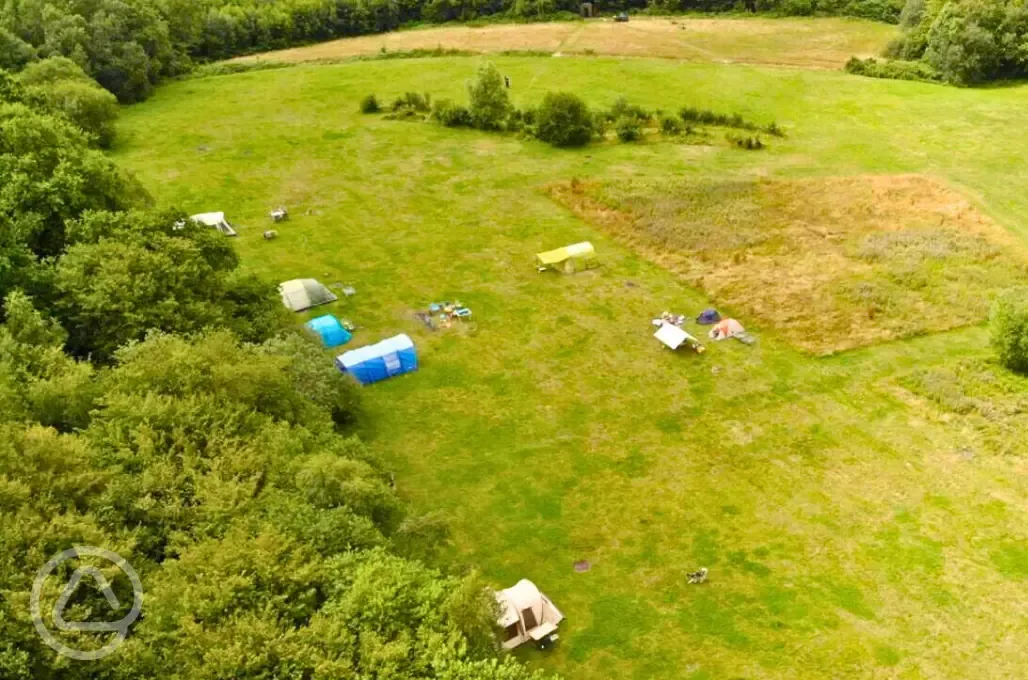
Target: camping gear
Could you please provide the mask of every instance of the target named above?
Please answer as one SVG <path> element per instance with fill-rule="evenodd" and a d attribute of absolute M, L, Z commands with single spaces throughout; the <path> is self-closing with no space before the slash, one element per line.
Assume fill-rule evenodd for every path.
<path fill-rule="evenodd" d="M 277 223 L 283 221 L 289 217 L 287 211 L 284 207 L 280 207 L 270 212 L 270 216 L 273 222 Z"/>
<path fill-rule="evenodd" d="M 335 301 L 339 299 L 329 289 L 315 279 L 296 279 L 280 283 L 279 290 L 283 303 L 288 309 L 298 312 L 316 306 Z"/>
<path fill-rule="evenodd" d="M 224 212 L 210 212 L 193 215 L 190 219 L 203 225 L 215 228 L 221 233 L 226 236 L 236 236 L 237 232 L 233 228 L 226 220 Z"/>
<path fill-rule="evenodd" d="M 325 315 L 313 319 L 305 324 L 306 328 L 318 336 L 324 347 L 331 348 L 339 346 L 349 342 L 352 336 L 335 316 L 331 315 Z"/>
<path fill-rule="evenodd" d="M 362 384 L 370 384 L 416 370 L 418 364 L 414 344 L 407 334 L 401 334 L 372 345 L 349 351 L 336 358 L 336 366 L 341 372 L 351 374 Z"/>
<path fill-rule="evenodd" d="M 594 246 L 588 242 L 583 242 L 536 254 L 536 264 L 538 271 L 553 270 L 571 274 L 598 266 L 599 262 L 596 258 Z"/>
<path fill-rule="evenodd" d="M 278 232 L 275 230 L 267 230 L 263 232 L 263 238 L 266 240 L 272 240 L 278 237 Z"/>
<path fill-rule="evenodd" d="M 706 568 L 701 568 L 700 570 L 687 574 L 689 584 L 701 584 L 707 581 L 708 569 Z"/>
<path fill-rule="evenodd" d="M 712 339 L 718 341 L 744 334 L 745 330 L 739 322 L 733 319 L 724 319 L 716 324 L 710 331 L 708 335 Z"/>
<path fill-rule="evenodd" d="M 711 325 L 720 321 L 722 316 L 714 309 L 706 309 L 696 319 L 697 323 L 703 325 Z"/>
<path fill-rule="evenodd" d="M 347 297 L 354 296 L 357 292 L 355 288 L 351 286 L 346 286 L 342 288 L 343 294 Z"/>
<path fill-rule="evenodd" d="M 666 323 L 676 326 L 680 328 L 685 324 L 686 317 L 682 315 L 677 315 L 664 311 L 658 319 L 654 319 L 652 323 L 653 325 L 658 327 L 663 324 Z"/>
<path fill-rule="evenodd" d="M 529 580 L 523 579 L 512 587 L 496 592 L 495 597 L 501 608 L 498 624 L 504 629 L 503 643 L 504 649 L 513 649 L 529 641 L 533 641 L 542 647 L 557 639 L 556 630 L 564 616 L 542 592 Z"/>
<path fill-rule="evenodd" d="M 654 335 L 656 339 L 672 350 L 677 350 L 681 345 L 685 344 L 698 353 L 703 353 L 706 349 L 697 339 L 682 329 L 670 323 L 663 323 Z"/>

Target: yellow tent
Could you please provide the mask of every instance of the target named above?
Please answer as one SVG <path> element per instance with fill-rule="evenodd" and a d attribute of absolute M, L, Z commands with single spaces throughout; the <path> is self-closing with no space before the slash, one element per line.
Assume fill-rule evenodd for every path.
<path fill-rule="evenodd" d="M 599 265 L 594 248 L 590 242 L 584 242 L 537 254 L 536 259 L 536 264 L 539 271 L 553 270 L 568 273 L 573 273 L 594 267 Z"/>

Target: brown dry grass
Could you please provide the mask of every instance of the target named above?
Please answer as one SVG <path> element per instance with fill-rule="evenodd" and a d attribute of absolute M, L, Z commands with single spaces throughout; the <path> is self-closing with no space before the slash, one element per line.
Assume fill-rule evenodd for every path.
<path fill-rule="evenodd" d="M 743 63 L 825 68 L 839 68 L 853 55 L 866 56 L 879 54 L 896 31 L 893 27 L 874 23 L 830 18 L 818 19 L 688 19 L 640 18 L 623 25 L 604 19 L 570 23 L 549 23 L 476 27 L 446 26 L 343 39 L 314 45 L 243 57 L 239 61 L 267 60 L 285 62 L 328 60 L 376 54 L 383 48 L 392 52 L 442 48 L 484 53 L 511 51 L 542 51 L 557 54 L 601 54 L 623 56 L 656 57 L 728 63 Z"/>
<path fill-rule="evenodd" d="M 765 180 L 707 184 L 685 183 L 599 185 L 576 183 L 551 187 L 551 195 L 583 217 L 595 223 L 705 291 L 719 303 L 769 327 L 807 351 L 824 354 L 903 337 L 976 323 L 985 319 L 992 296 L 1000 289 L 1023 282 L 1028 274 L 1028 253 L 1014 238 L 975 209 L 963 196 L 936 179 L 915 175 L 789 180 Z"/>

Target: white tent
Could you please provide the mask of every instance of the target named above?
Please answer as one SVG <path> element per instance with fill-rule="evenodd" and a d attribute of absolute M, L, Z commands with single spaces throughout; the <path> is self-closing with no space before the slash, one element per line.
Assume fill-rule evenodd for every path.
<path fill-rule="evenodd" d="M 523 579 L 512 587 L 495 593 L 496 600 L 500 604 L 501 612 L 498 622 L 504 630 L 504 639 L 503 646 L 507 649 L 512 649 L 530 640 L 537 643 L 556 638 L 555 632 L 559 623 L 563 620 L 564 616 L 552 603 L 531 581 Z"/>
<path fill-rule="evenodd" d="M 237 232 L 233 228 L 226 220 L 224 212 L 210 212 L 208 213 L 203 213 L 191 216 L 192 220 L 204 225 L 215 228 L 221 233 L 227 236 L 236 236 Z"/>
<path fill-rule="evenodd" d="M 288 309 L 298 312 L 316 306 L 337 300 L 337 296 L 326 287 L 315 279 L 296 279 L 280 283 L 279 290 L 283 303 Z"/>

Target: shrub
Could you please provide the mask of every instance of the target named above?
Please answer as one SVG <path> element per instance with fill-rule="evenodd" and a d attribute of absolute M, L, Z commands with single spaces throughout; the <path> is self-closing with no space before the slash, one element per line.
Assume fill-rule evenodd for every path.
<path fill-rule="evenodd" d="M 993 304 L 990 317 L 991 342 L 1002 365 L 1011 370 L 1020 373 L 1028 373 L 1028 287 L 1021 287 L 1007 292 L 998 297 Z"/>
<path fill-rule="evenodd" d="M 485 130 L 498 130 L 502 128 L 512 108 L 502 76 L 493 64 L 488 63 L 480 67 L 477 78 L 468 88 L 470 102 L 468 107 L 473 125 L 477 128 Z"/>
<path fill-rule="evenodd" d="M 380 106 L 376 97 L 374 94 L 369 94 L 361 100 L 360 107 L 360 112 L 366 114 L 378 113 L 380 110 Z"/>
<path fill-rule="evenodd" d="M 669 136 L 676 136 L 682 134 L 684 126 L 680 120 L 673 116 L 663 115 L 660 119 L 660 128 L 662 133 Z"/>
<path fill-rule="evenodd" d="M 536 123 L 536 136 L 541 140 L 558 147 L 568 147 L 583 146 L 589 142 L 593 133 L 593 118 L 586 105 L 578 96 L 565 92 L 549 92 L 545 96 L 535 115 Z"/>
<path fill-rule="evenodd" d="M 758 135 L 751 137 L 749 136 L 737 136 L 729 134 L 730 135 L 726 135 L 726 139 L 737 147 L 746 150 L 760 150 L 766 147 Z"/>
<path fill-rule="evenodd" d="M 429 112 L 431 98 L 428 93 L 422 94 L 412 92 L 406 92 L 405 94 L 395 99 L 391 107 L 394 112 Z"/>
<path fill-rule="evenodd" d="M 867 77 L 928 82 L 937 82 L 941 81 L 941 75 L 927 63 L 920 61 L 892 60 L 886 61 L 879 61 L 873 58 L 862 59 L 854 57 L 847 62 L 845 69 L 848 73 Z"/>
<path fill-rule="evenodd" d="M 642 120 L 650 119 L 652 114 L 647 110 L 635 105 L 630 104 L 625 97 L 619 97 L 614 103 L 608 113 L 608 119 L 612 121 L 617 121 L 622 118 L 626 117 L 630 117 Z"/>
<path fill-rule="evenodd" d="M 764 130 L 777 135 L 784 134 L 776 124 L 772 124 L 764 128 L 744 119 L 740 113 L 728 114 L 723 114 L 708 110 L 689 107 L 683 107 L 679 113 L 679 117 L 686 123 L 706 124 L 754 131 Z M 772 127 L 778 132 L 771 132 Z"/>
<path fill-rule="evenodd" d="M 636 141 L 642 136 L 642 132 L 639 119 L 633 116 L 623 115 L 616 121 L 615 128 L 618 139 L 624 142 L 629 142 Z"/>
<path fill-rule="evenodd" d="M 443 125 L 447 127 L 471 127 L 473 124 L 471 115 L 467 107 L 462 106 L 450 100 L 438 100 L 433 107 L 433 117 Z"/>

